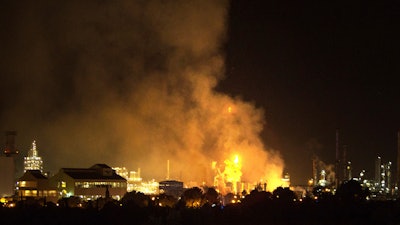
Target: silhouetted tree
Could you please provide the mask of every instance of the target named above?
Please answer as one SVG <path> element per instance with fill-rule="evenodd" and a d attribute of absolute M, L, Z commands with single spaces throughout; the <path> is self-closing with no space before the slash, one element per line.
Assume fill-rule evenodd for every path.
<path fill-rule="evenodd" d="M 312 193 L 314 197 L 317 197 L 318 201 L 329 201 L 333 200 L 333 195 L 329 188 L 327 188 L 319 185 L 315 187 L 314 186 Z"/>
<path fill-rule="evenodd" d="M 297 198 L 296 194 L 288 188 L 279 187 L 273 191 L 273 198 L 280 201 L 287 202 L 293 202 L 293 200 Z"/>
<path fill-rule="evenodd" d="M 208 187 L 205 193 L 205 198 L 206 200 L 210 205 L 215 204 L 219 204 L 220 201 L 218 192 L 215 189 L 215 188 L 210 187 L 209 189 Z"/>
<path fill-rule="evenodd" d="M 160 194 L 157 198 L 159 204 L 157 205 L 162 206 L 170 207 L 171 208 L 175 206 L 175 205 L 178 201 L 178 199 L 173 196 L 165 194 Z"/>
<path fill-rule="evenodd" d="M 229 193 L 224 196 L 223 197 L 223 201 L 225 205 L 231 204 L 235 199 L 235 195 L 233 193 Z"/>
<path fill-rule="evenodd" d="M 133 204 L 139 207 L 146 207 L 148 206 L 150 201 L 150 197 L 140 192 L 132 191 L 133 192 L 129 192 L 125 193 L 125 194 L 121 200 L 122 204 L 125 205 L 129 205 Z"/>
<path fill-rule="evenodd" d="M 192 187 L 192 188 L 185 190 L 183 194 L 183 201 L 185 202 L 185 206 L 191 208 L 197 208 L 201 207 L 204 203 L 205 202 L 204 200 L 203 193 L 201 189 L 197 187 Z"/>
<path fill-rule="evenodd" d="M 246 196 L 242 201 L 242 203 L 246 206 L 244 207 L 253 206 L 259 206 L 259 205 L 267 203 L 267 202 L 272 200 L 272 193 L 264 191 L 252 190 L 249 195 Z"/>
<path fill-rule="evenodd" d="M 336 193 L 336 195 L 340 200 L 349 201 L 360 201 L 365 200 L 369 193 L 368 189 L 364 190 L 359 182 L 355 180 L 350 180 L 341 184 L 338 189 Z"/>

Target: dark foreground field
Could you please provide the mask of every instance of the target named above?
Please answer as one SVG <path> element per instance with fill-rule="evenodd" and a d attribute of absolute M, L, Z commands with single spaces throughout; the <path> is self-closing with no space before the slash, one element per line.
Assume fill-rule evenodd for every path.
<path fill-rule="evenodd" d="M 52 205 L 45 206 L 20 204 L 13 208 L 0 207 L 0 224 L 8 224 L 51 225 L 63 224 L 80 225 L 97 224 L 101 225 L 138 224 L 148 225 L 153 224 L 169 224 L 173 225 L 182 224 L 222 225 L 226 224 L 255 225 L 260 224 L 283 225 L 305 225 L 330 224 L 334 225 L 349 224 L 400 224 L 400 206 L 398 201 L 341 202 L 337 201 L 316 202 L 312 201 L 294 202 L 259 201 L 228 205 L 224 207 L 205 205 L 200 208 L 191 208 L 176 206 L 171 208 L 155 206 L 140 207 L 134 203 L 122 205 L 114 202 L 107 203 L 100 210 L 93 207 L 82 208 L 74 207 L 63 207 Z"/>

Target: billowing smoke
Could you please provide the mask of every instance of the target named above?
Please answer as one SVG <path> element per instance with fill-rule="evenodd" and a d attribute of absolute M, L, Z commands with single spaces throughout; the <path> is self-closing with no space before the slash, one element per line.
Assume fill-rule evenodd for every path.
<path fill-rule="evenodd" d="M 43 157 L 45 170 L 57 171 L 61 167 L 89 167 L 95 163 L 106 163 L 112 166 L 124 166 L 132 170 L 140 167 L 144 178 L 165 179 L 167 160 L 170 160 L 170 178 L 181 180 L 212 183 L 214 174 L 211 165 L 213 161 L 221 162 L 237 153 L 243 161 L 242 181 L 280 180 L 284 164 L 278 153 L 266 150 L 259 136 L 264 124 L 263 111 L 252 104 L 216 91 L 215 87 L 224 74 L 224 56 L 222 47 L 226 39 L 228 12 L 228 1 L 202 0 L 162 1 L 158 0 L 136 1 L 52 1 L 8 3 L 2 10 L 2 24 L 5 47 L 1 53 L 3 85 L 1 92 L 3 107 L 1 122 L 2 130 L 18 130 L 17 144 L 22 154 L 28 151 L 32 140 L 36 138 L 39 155 Z"/>

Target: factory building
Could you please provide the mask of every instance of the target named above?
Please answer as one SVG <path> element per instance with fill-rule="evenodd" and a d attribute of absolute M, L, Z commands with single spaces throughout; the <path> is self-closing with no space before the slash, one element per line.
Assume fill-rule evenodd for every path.
<path fill-rule="evenodd" d="M 164 194 L 173 196 L 177 198 L 178 198 L 182 195 L 184 191 L 183 182 L 174 180 L 165 180 L 167 181 L 163 181 L 159 182 L 159 187 L 160 193 L 164 193 Z"/>
<path fill-rule="evenodd" d="M 57 174 L 50 178 L 50 184 L 57 189 L 59 197 L 67 197 L 74 196 L 79 197 L 85 200 L 92 200 L 103 197 L 111 197 L 118 200 L 127 192 L 127 180 L 116 173 L 112 168 L 105 164 L 96 164 L 89 168 L 61 168 Z"/>

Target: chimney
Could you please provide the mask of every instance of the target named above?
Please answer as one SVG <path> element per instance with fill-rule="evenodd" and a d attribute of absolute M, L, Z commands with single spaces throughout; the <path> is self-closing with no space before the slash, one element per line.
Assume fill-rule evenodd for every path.
<path fill-rule="evenodd" d="M 7 157 L 18 154 L 18 151 L 15 146 L 15 141 L 16 131 L 6 131 L 5 134 L 6 138 L 6 142 L 5 146 L 4 153 Z"/>
<path fill-rule="evenodd" d="M 397 136 L 397 186 L 399 186 L 400 184 L 400 131 L 398 131 Z"/>
<path fill-rule="evenodd" d="M 341 159 L 339 147 L 339 129 L 336 129 L 336 153 L 335 170 L 335 184 L 336 188 L 338 188 L 340 184 L 341 180 L 340 179 L 340 174 L 342 173 L 341 168 Z"/>
<path fill-rule="evenodd" d="M 170 178 L 170 167 L 169 160 L 167 160 L 167 173 L 166 180 L 169 180 Z"/>

